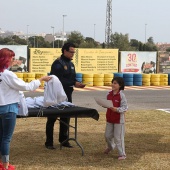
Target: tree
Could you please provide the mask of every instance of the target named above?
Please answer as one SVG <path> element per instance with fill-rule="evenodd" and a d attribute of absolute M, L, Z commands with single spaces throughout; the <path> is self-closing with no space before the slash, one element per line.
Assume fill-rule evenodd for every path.
<path fill-rule="evenodd" d="M 94 40 L 94 39 L 90 37 L 86 37 L 84 41 L 85 42 L 83 42 L 78 46 L 81 48 L 101 48 L 101 45 Z"/>
<path fill-rule="evenodd" d="M 137 50 L 138 52 L 140 43 L 139 41 L 135 39 L 131 39 L 130 42 L 130 46 L 134 48 L 134 50 Z"/>
<path fill-rule="evenodd" d="M 153 37 L 149 37 L 147 41 L 149 42 L 147 43 L 154 44 Z"/>
<path fill-rule="evenodd" d="M 149 36 L 148 41 L 145 45 L 144 51 L 158 51 L 158 49 L 154 42 L 153 37 L 150 37 Z"/>
<path fill-rule="evenodd" d="M 74 43 L 77 48 L 81 45 L 80 44 L 84 42 L 84 38 L 82 34 L 81 33 L 77 31 L 73 31 L 73 33 L 72 31 L 70 35 L 68 35 L 67 43 L 68 42 Z"/>
<path fill-rule="evenodd" d="M 165 50 L 168 52 L 170 52 L 170 47 L 169 47 Z"/>
<path fill-rule="evenodd" d="M 16 43 L 14 44 L 26 45 L 27 43 L 28 42 L 24 39 L 22 39 L 16 35 L 14 35 L 13 37 L 12 35 L 12 40 Z"/>
<path fill-rule="evenodd" d="M 117 48 L 121 51 L 129 51 L 133 49 L 130 45 L 128 34 L 123 35 L 122 33 L 118 34 L 120 33 L 115 32 L 115 34 L 112 34 L 111 37 L 111 43 L 109 45 L 110 48 Z"/>
<path fill-rule="evenodd" d="M 139 42 L 139 51 L 143 51 L 144 50 L 143 47 L 143 43 L 141 42 Z"/>
<path fill-rule="evenodd" d="M 54 47 L 57 48 L 62 48 L 63 42 L 62 40 L 55 40 L 54 43 Z M 50 43 L 51 47 L 52 47 L 53 42 Z"/>
<path fill-rule="evenodd" d="M 41 48 L 39 47 L 44 48 L 51 48 L 51 46 L 49 42 L 45 41 L 43 37 L 39 36 L 32 36 L 34 37 L 29 37 L 28 42 L 29 40 L 29 47 L 35 48 L 33 47 L 37 48 Z"/>

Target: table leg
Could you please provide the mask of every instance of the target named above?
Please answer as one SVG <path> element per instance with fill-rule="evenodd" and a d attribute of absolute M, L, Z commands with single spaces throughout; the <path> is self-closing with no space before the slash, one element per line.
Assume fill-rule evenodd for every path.
<path fill-rule="evenodd" d="M 77 117 L 75 117 L 75 126 L 67 125 L 70 127 L 74 128 L 74 132 L 75 134 L 74 138 L 69 138 L 64 141 L 60 144 L 60 149 L 62 149 L 62 145 L 67 142 L 71 140 L 75 141 L 76 143 L 80 148 L 82 152 L 82 157 L 84 154 L 84 150 L 82 146 L 81 146 L 77 140 Z M 68 132 L 68 137 L 69 135 L 69 130 Z"/>

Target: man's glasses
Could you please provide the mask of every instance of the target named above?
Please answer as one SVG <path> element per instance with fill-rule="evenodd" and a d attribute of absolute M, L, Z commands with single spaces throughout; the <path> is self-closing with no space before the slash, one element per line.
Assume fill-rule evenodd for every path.
<path fill-rule="evenodd" d="M 70 53 L 74 54 L 76 52 L 72 51 L 67 51 Z"/>

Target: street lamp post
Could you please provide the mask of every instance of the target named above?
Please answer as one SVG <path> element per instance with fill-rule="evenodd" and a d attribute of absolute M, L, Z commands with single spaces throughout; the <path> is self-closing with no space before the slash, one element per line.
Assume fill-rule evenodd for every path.
<path fill-rule="evenodd" d="M 28 29 L 29 25 L 27 25 L 27 46 L 28 44 Z"/>
<path fill-rule="evenodd" d="M 52 25 L 51 27 L 53 30 L 53 49 L 54 47 L 54 27 Z"/>
<path fill-rule="evenodd" d="M 94 24 L 94 42 L 95 40 L 95 28 L 96 24 Z"/>
<path fill-rule="evenodd" d="M 34 37 L 34 49 L 35 47 L 35 35 Z"/>
<path fill-rule="evenodd" d="M 145 45 L 146 43 L 146 28 L 147 24 L 145 24 Z"/>
<path fill-rule="evenodd" d="M 63 15 L 63 46 L 64 44 L 64 17 L 68 16 L 67 15 Z"/>

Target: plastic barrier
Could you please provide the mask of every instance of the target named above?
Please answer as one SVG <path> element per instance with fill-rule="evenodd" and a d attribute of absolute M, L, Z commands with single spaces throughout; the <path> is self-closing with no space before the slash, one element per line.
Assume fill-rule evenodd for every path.
<path fill-rule="evenodd" d="M 82 75 L 83 77 L 82 73 L 76 73 L 76 80 L 80 82 L 82 82 Z"/>
<path fill-rule="evenodd" d="M 86 86 L 93 86 L 93 74 L 83 74 L 82 76 L 82 80 L 83 84 L 86 84 Z"/>
<path fill-rule="evenodd" d="M 151 80 L 150 78 L 151 82 L 151 86 L 159 86 L 160 84 L 160 74 L 151 74 Z"/>
<path fill-rule="evenodd" d="M 150 86 L 151 83 L 150 82 L 151 74 L 142 74 L 142 85 L 145 86 Z"/>
<path fill-rule="evenodd" d="M 17 76 L 19 78 L 23 78 L 23 73 L 15 72 L 14 72 Z"/>
<path fill-rule="evenodd" d="M 160 74 L 160 86 L 167 86 L 168 84 L 168 74 Z"/>
<path fill-rule="evenodd" d="M 136 86 L 142 86 L 142 74 L 133 74 L 133 85 Z"/>
<path fill-rule="evenodd" d="M 93 79 L 93 85 L 96 86 L 104 86 L 104 74 L 94 74 Z"/>
<path fill-rule="evenodd" d="M 133 74 L 131 73 L 124 73 L 123 76 L 124 82 L 126 87 L 127 86 L 133 86 Z"/>
<path fill-rule="evenodd" d="M 104 86 L 110 86 L 112 83 L 111 82 L 114 76 L 113 74 L 104 74 Z"/>
<path fill-rule="evenodd" d="M 123 77 L 123 73 L 113 73 L 114 75 L 114 77 Z"/>

